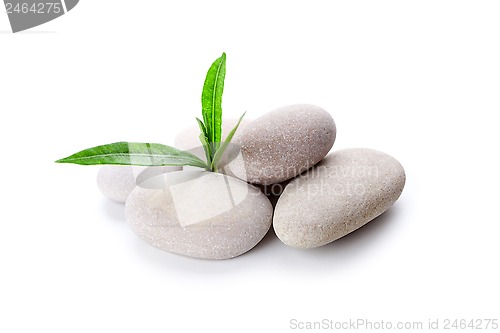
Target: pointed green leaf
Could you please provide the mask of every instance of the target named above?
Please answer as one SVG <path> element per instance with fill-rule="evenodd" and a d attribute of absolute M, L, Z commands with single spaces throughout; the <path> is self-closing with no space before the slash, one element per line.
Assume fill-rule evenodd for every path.
<path fill-rule="evenodd" d="M 212 156 L 211 151 L 210 145 L 208 144 L 208 140 L 206 132 L 206 128 L 203 123 L 200 119 L 196 117 L 201 133 L 199 137 L 201 143 L 205 153 L 207 165 L 211 165 Z"/>
<path fill-rule="evenodd" d="M 207 73 L 202 92 L 202 111 L 208 142 L 214 148 L 211 153 L 214 154 L 220 144 L 222 132 L 222 98 L 224 87 L 224 82 L 226 70 L 226 55 L 224 52 L 221 57 L 216 60 L 213 63 Z"/>
<path fill-rule="evenodd" d="M 206 137 L 207 135 L 208 137 L 206 128 L 203 122 L 199 118 L 195 117 L 199 126 L 201 133 L 205 134 Z"/>
<path fill-rule="evenodd" d="M 166 145 L 151 143 L 140 143 L 118 142 L 84 150 L 55 162 L 60 163 L 70 163 L 84 165 L 97 165 L 101 164 L 122 165 L 157 166 L 183 166 L 188 165 L 203 168 L 208 168 L 207 164 L 193 154 Z"/>
<path fill-rule="evenodd" d="M 228 146 L 232 139 L 242 120 L 246 113 L 245 111 L 243 114 L 236 125 L 230 132 L 226 138 L 224 142 L 216 152 L 211 166 L 212 170 L 217 170 L 218 165 L 222 158 Z"/>
<path fill-rule="evenodd" d="M 201 143 L 204 150 L 207 161 L 207 165 L 211 165 L 211 158 L 212 160 L 211 154 L 211 150 L 206 138 L 206 137 L 202 132 L 199 137 Z"/>

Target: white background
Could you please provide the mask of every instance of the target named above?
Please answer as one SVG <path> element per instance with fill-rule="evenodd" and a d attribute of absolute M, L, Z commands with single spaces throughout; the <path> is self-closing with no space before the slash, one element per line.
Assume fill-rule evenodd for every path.
<path fill-rule="evenodd" d="M 291 318 L 301 321 L 367 319 L 374 321 L 418 321 L 499 317 L 499 218 L 498 124 L 500 77 L 500 1 L 168 1 L 82 0 L 72 11 L 58 19 L 23 33 L 11 34 L 7 15 L 0 12 L 0 122 L 2 179 L 0 237 L 0 332 L 289 332 Z M 328 110 L 337 122 L 338 134 L 334 148 L 367 147 L 384 151 L 399 159 L 407 171 L 407 185 L 399 201 L 386 214 L 351 235 L 320 249 L 302 251 L 286 247 L 271 233 L 254 250 L 233 260 L 203 261 L 162 252 L 141 241 L 125 224 L 122 206 L 106 200 L 95 187 L 96 168 L 56 164 L 52 162 L 87 147 L 123 140 L 171 144 L 178 129 L 195 124 L 194 117 L 200 115 L 200 92 L 207 68 L 223 51 L 227 52 L 227 74 L 223 108 L 226 116 L 236 117 L 246 110 L 251 119 L 277 107 L 300 102 L 316 104 Z"/>

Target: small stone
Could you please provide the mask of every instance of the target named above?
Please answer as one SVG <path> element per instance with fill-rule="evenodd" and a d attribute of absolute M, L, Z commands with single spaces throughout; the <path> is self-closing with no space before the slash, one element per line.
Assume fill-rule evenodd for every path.
<path fill-rule="evenodd" d="M 200 130 L 198 126 L 196 125 L 185 128 L 178 133 L 174 140 L 174 146 L 179 149 L 183 150 L 188 151 L 205 161 L 206 159 L 205 153 L 199 139 L 200 134 Z M 233 118 L 229 118 L 227 119 L 223 119 L 222 126 L 223 130 L 222 137 L 222 141 L 226 140 L 227 135 L 237 124 L 239 119 Z M 242 120 L 234 137 L 233 136 L 233 141 L 251 122 L 251 120 L 246 118 L 246 115 Z"/>
<path fill-rule="evenodd" d="M 273 210 L 270 202 L 260 190 L 233 177 L 211 172 L 191 170 L 184 170 L 153 177 L 134 189 L 127 200 L 125 208 L 125 216 L 132 229 L 141 238 L 150 244 L 165 251 L 192 257 L 207 259 L 229 259 L 240 255 L 252 249 L 266 234 L 271 226 Z"/>
<path fill-rule="evenodd" d="M 270 112 L 252 122 L 232 141 L 240 147 L 240 155 L 223 168 L 223 172 L 254 184 L 268 185 L 282 182 L 292 178 L 312 167 L 326 156 L 333 145 L 336 135 L 336 127 L 334 121 L 328 112 L 317 106 L 305 104 L 298 104 L 283 107 Z"/>
<path fill-rule="evenodd" d="M 404 169 L 398 161 L 389 155 L 375 150 L 365 149 L 345 149 L 330 154 L 314 168 L 296 178 L 289 183 L 277 203 L 274 214 L 273 226 L 277 236 L 284 243 L 290 246 L 300 248 L 314 248 L 327 244 L 340 238 L 359 228 L 383 213 L 398 199 L 403 190 L 406 179 Z"/>
<path fill-rule="evenodd" d="M 100 168 L 97 177 L 97 185 L 99 189 L 104 195 L 110 199 L 124 204 L 128 196 L 137 185 L 147 179 L 155 175 L 167 172 L 181 170 L 181 167 L 152 167 L 132 166 L 110 165 L 105 165 Z"/>

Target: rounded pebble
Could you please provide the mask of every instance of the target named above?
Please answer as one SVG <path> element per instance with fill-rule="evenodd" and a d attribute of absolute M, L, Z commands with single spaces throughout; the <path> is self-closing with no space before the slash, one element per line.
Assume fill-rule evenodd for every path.
<path fill-rule="evenodd" d="M 317 106 L 305 104 L 297 104 L 283 107 L 270 112 L 255 120 L 245 128 L 233 142 L 241 147 L 239 156 L 224 167 L 223 172 L 254 184 L 268 185 L 282 182 L 292 178 L 312 167 L 327 155 L 334 143 L 336 135 L 336 127 L 334 121 L 328 112 Z"/>
<path fill-rule="evenodd" d="M 330 154 L 314 168 L 296 178 L 289 183 L 277 203 L 274 214 L 273 226 L 277 236 L 284 243 L 290 246 L 300 248 L 314 248 L 327 244 L 340 238 L 359 228 L 384 212 L 399 198 L 403 190 L 406 178 L 404 170 L 400 163 L 392 157 L 379 151 L 368 149 L 346 149 Z"/>
<path fill-rule="evenodd" d="M 240 255 L 252 249 L 266 234 L 271 226 L 273 210 L 270 202 L 260 190 L 236 178 L 212 172 L 189 170 L 184 170 L 154 177 L 149 179 L 130 194 L 125 207 L 125 216 L 132 229 L 141 238 L 152 245 L 166 251 L 192 257 L 207 259 L 229 259 Z"/>
<path fill-rule="evenodd" d="M 117 202 L 124 203 L 128 196 L 137 185 L 146 179 L 155 175 L 162 173 L 181 170 L 181 167 L 152 167 L 132 166 L 110 165 L 104 165 L 99 169 L 97 177 L 97 185 L 100 191 L 108 198 Z"/>

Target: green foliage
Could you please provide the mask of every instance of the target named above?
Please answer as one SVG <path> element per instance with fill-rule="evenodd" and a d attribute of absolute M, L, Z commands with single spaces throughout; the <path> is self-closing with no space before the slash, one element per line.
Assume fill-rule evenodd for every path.
<path fill-rule="evenodd" d="M 55 161 L 58 163 L 70 163 L 84 165 L 97 165 L 101 164 L 118 165 L 155 166 L 183 166 L 188 165 L 203 168 L 208 168 L 206 163 L 191 153 L 161 144 L 118 142 L 110 144 L 95 147 L 83 150 L 68 157 Z"/>
<path fill-rule="evenodd" d="M 218 166 L 229 144 L 240 124 L 245 113 L 241 117 L 237 125 L 232 130 L 222 144 L 222 99 L 226 69 L 226 54 L 224 54 L 213 62 L 207 73 L 203 88 L 201 101 L 203 121 L 196 117 L 201 132 L 199 138 L 204 149 L 207 162 L 203 161 L 191 153 L 165 145 L 152 143 L 141 143 L 119 142 L 86 149 L 55 162 L 59 163 L 70 163 L 84 165 L 97 165 L 102 164 L 121 165 L 156 166 L 193 166 L 207 169 L 213 171 L 217 171 Z"/>

